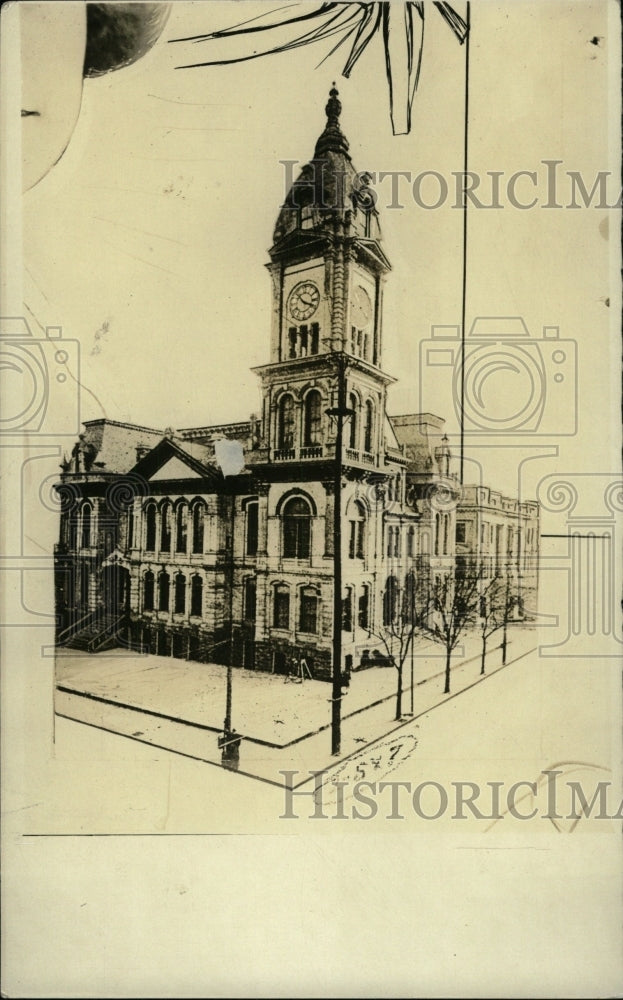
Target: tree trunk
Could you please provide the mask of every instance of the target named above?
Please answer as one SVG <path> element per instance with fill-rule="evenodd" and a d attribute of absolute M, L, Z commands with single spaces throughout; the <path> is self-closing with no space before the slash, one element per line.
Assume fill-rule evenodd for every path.
<path fill-rule="evenodd" d="M 444 694 L 449 693 L 450 691 L 450 673 L 451 653 L 451 649 L 447 648 L 446 653 L 445 681 Z"/>
<path fill-rule="evenodd" d="M 400 720 L 402 713 L 402 662 L 398 668 L 397 666 L 398 679 L 396 703 L 396 713 L 395 717 L 396 721 Z"/>
<path fill-rule="evenodd" d="M 483 634 L 482 652 L 481 659 L 481 672 L 480 670 L 481 676 L 485 674 L 486 649 L 486 638 Z"/>

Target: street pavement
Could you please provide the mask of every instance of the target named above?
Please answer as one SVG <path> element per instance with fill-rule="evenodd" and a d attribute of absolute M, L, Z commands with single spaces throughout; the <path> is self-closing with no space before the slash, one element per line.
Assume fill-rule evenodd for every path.
<path fill-rule="evenodd" d="M 419 640 L 413 652 L 413 690 L 411 684 L 411 659 L 408 655 L 403 671 L 402 719 L 396 720 L 397 669 L 390 667 L 374 667 L 352 673 L 349 687 L 343 689 L 340 756 L 331 754 L 331 683 L 306 679 L 298 683 L 282 676 L 235 668 L 232 672 L 232 724 L 242 740 L 235 769 L 281 785 L 281 769 L 304 771 L 329 767 L 476 684 L 502 668 L 499 636 L 495 636 L 488 654 L 484 678 L 480 672 L 480 637 L 472 634 L 460 643 L 452 658 L 451 693 L 444 696 L 445 649 L 429 640 Z M 222 732 L 225 707 L 226 669 L 222 666 L 115 650 L 104 654 L 58 653 L 56 667 L 56 711 L 59 715 L 202 760 L 221 765 L 218 734 Z M 536 647 L 536 633 L 522 626 L 509 630 L 507 663 L 515 662 Z"/>

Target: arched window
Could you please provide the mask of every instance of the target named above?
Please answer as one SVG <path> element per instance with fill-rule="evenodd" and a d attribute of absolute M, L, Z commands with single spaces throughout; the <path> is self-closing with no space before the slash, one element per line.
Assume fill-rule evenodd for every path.
<path fill-rule="evenodd" d="M 250 556 L 256 556 L 258 548 L 258 519 L 259 509 L 257 500 L 247 503 L 246 510 L 246 539 L 245 546 L 246 554 Z"/>
<path fill-rule="evenodd" d="M 158 577 L 158 607 L 159 611 L 169 611 L 169 599 L 170 581 L 169 574 L 165 571 L 161 571 Z"/>
<path fill-rule="evenodd" d="M 349 536 L 348 543 L 349 547 L 348 552 L 350 559 L 363 559 L 365 555 L 365 509 L 361 503 L 357 501 L 353 501 L 349 508 Z"/>
<path fill-rule="evenodd" d="M 91 514 L 92 510 L 91 506 L 88 502 L 83 505 L 82 510 L 81 548 L 89 548 L 91 544 Z"/>
<path fill-rule="evenodd" d="M 254 577 L 248 577 L 244 583 L 244 594 L 243 599 L 244 605 L 243 612 L 243 616 L 246 621 L 254 622 L 256 618 L 256 581 Z"/>
<path fill-rule="evenodd" d="M 187 552 L 187 507 L 185 503 L 180 503 L 176 511 L 176 552 L 183 553 Z"/>
<path fill-rule="evenodd" d="M 161 526 L 160 549 L 161 552 L 170 552 L 171 548 L 171 511 L 169 501 L 165 501 L 161 509 Z"/>
<path fill-rule="evenodd" d="M 360 628 L 368 629 L 369 625 L 369 597 L 370 589 L 368 584 L 363 584 L 358 604 L 358 623 Z"/>
<path fill-rule="evenodd" d="M 448 555 L 449 533 L 450 515 L 445 513 L 443 520 L 443 554 Z"/>
<path fill-rule="evenodd" d="M 348 399 L 348 408 L 352 411 L 350 416 L 349 439 L 349 447 L 356 450 L 358 437 L 358 398 L 354 393 L 350 393 Z"/>
<path fill-rule="evenodd" d="M 184 614 L 186 607 L 186 577 L 181 572 L 175 575 L 175 598 L 174 609 L 175 613 Z"/>
<path fill-rule="evenodd" d="M 150 552 L 154 552 L 156 548 L 157 524 L 157 513 L 155 503 L 151 503 L 145 508 L 146 530 L 146 550 Z"/>
<path fill-rule="evenodd" d="M 311 390 L 307 395 L 305 399 L 304 432 L 304 446 L 310 446 L 319 445 L 321 442 L 321 419 L 322 403 L 320 391 L 315 390 Z"/>
<path fill-rule="evenodd" d="M 289 630 L 290 626 L 290 591 L 288 586 L 284 584 L 277 584 L 274 589 L 273 620 L 274 627 L 280 629 Z"/>
<path fill-rule="evenodd" d="M 414 623 L 416 616 L 416 581 L 414 572 L 409 572 L 405 579 L 405 587 L 403 597 L 403 616 L 405 620 L 410 623 Z"/>
<path fill-rule="evenodd" d="M 283 396 L 280 402 L 279 409 L 278 447 L 282 449 L 290 449 L 294 448 L 294 431 L 295 427 L 294 406 L 294 401 L 292 396 L 288 394 Z"/>
<path fill-rule="evenodd" d="M 300 605 L 299 628 L 301 632 L 312 634 L 317 633 L 318 615 L 318 596 L 314 587 L 306 587 L 301 589 L 300 598 Z"/>
<path fill-rule="evenodd" d="M 308 503 L 302 497 L 293 497 L 288 500 L 283 509 L 283 558 L 306 559 L 310 558 L 311 514 Z"/>
<path fill-rule="evenodd" d="M 364 451 L 368 453 L 372 453 L 373 447 L 374 417 L 374 406 L 371 400 L 367 400 L 365 406 L 364 440 Z"/>
<path fill-rule="evenodd" d="M 438 513 L 436 513 L 435 518 L 435 535 L 434 554 L 439 556 L 440 552 L 440 545 L 441 523 L 441 515 Z"/>
<path fill-rule="evenodd" d="M 415 528 L 412 526 L 410 526 L 407 533 L 407 555 L 412 558 L 415 554 Z"/>
<path fill-rule="evenodd" d="M 154 611 L 154 574 L 152 571 L 148 571 L 144 574 L 143 587 L 143 611 Z"/>
<path fill-rule="evenodd" d="M 198 554 L 203 553 L 204 543 L 204 516 L 205 510 L 203 502 L 196 502 L 192 509 L 192 549 L 193 553 Z"/>
<path fill-rule="evenodd" d="M 196 574 L 191 577 L 191 616 L 200 617 L 202 616 L 203 606 L 203 582 L 202 577 Z"/>
<path fill-rule="evenodd" d="M 395 577 L 391 576 L 387 578 L 383 599 L 383 622 L 384 626 L 389 626 L 395 621 L 396 617 L 398 594 L 398 583 Z"/>
<path fill-rule="evenodd" d="M 353 591 L 351 587 L 345 587 L 345 594 L 342 601 L 342 630 L 346 632 L 352 632 L 353 628 Z"/>
<path fill-rule="evenodd" d="M 69 522 L 68 545 L 69 549 L 73 551 L 77 548 L 78 517 L 77 510 L 72 510 L 69 516 Z"/>

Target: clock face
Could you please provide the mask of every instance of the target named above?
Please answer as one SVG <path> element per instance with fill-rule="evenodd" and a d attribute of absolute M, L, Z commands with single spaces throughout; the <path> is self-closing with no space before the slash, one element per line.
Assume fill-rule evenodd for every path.
<path fill-rule="evenodd" d="M 319 304 L 320 298 L 320 293 L 316 285 L 309 281 L 304 281 L 296 285 L 290 293 L 288 300 L 287 306 L 289 314 L 293 319 L 300 322 L 309 319 L 315 312 Z"/>
<path fill-rule="evenodd" d="M 372 303 L 368 294 L 363 287 L 358 286 L 354 289 L 351 301 L 351 317 L 353 325 L 361 329 L 367 327 L 372 317 L 373 310 Z"/>

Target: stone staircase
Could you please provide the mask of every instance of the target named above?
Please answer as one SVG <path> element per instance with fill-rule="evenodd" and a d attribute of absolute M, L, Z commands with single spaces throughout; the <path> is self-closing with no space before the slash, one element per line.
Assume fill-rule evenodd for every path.
<path fill-rule="evenodd" d="M 63 647 L 91 653 L 111 648 L 117 645 L 117 639 L 125 621 L 125 616 L 117 613 L 97 612 L 88 618 L 84 625 L 60 643 Z"/>

